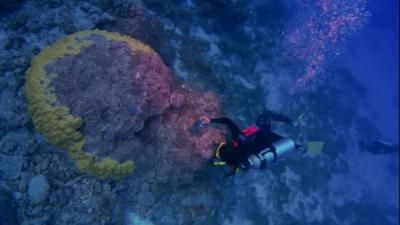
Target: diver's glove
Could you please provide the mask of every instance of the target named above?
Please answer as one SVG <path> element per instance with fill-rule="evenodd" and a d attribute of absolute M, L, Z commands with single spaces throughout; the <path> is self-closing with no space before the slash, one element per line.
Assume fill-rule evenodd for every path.
<path fill-rule="evenodd" d="M 206 116 L 202 116 L 199 120 L 200 122 L 200 126 L 201 128 L 206 126 L 206 125 L 210 123 L 211 120 Z"/>
<path fill-rule="evenodd" d="M 205 127 L 210 123 L 210 119 L 208 117 L 204 116 L 201 117 L 201 118 L 195 121 L 193 125 L 189 128 L 189 131 L 193 134 L 198 134 L 201 129 Z"/>

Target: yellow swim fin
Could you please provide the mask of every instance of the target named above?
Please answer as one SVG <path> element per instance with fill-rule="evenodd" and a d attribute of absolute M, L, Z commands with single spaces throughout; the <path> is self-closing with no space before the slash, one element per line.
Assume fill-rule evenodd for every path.
<path fill-rule="evenodd" d="M 324 144 L 324 142 L 316 141 L 311 141 L 307 143 L 307 153 L 310 157 L 314 157 L 320 155 L 322 151 Z"/>

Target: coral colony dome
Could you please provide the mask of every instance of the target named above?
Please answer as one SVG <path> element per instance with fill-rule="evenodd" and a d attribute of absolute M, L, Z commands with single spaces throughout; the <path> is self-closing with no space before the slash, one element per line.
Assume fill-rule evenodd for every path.
<path fill-rule="evenodd" d="M 104 179 L 119 179 L 124 176 L 131 174 L 135 167 L 135 161 L 148 154 L 146 141 L 142 134 L 146 132 L 154 132 L 151 145 L 166 137 L 165 145 L 175 145 L 179 140 L 194 144 L 194 148 L 189 149 L 185 146 L 173 146 L 181 152 L 186 151 L 196 152 L 205 157 L 214 144 L 222 137 L 222 133 L 205 134 L 203 140 L 196 140 L 188 135 L 185 129 L 196 116 L 196 109 L 200 112 L 202 105 L 208 111 L 216 114 L 220 112 L 218 100 L 212 93 L 202 95 L 194 90 L 182 87 L 172 81 L 170 72 L 156 52 L 148 46 L 132 38 L 115 33 L 98 30 L 87 30 L 70 35 L 43 49 L 32 61 L 31 67 L 27 70 L 25 94 L 28 101 L 28 109 L 35 126 L 49 142 L 67 151 L 70 158 L 74 160 L 78 169 L 86 173 Z M 160 137 L 157 133 L 166 126 L 176 127 L 181 134 L 177 136 L 168 132 Z M 204 102 L 191 109 L 190 104 Z"/>

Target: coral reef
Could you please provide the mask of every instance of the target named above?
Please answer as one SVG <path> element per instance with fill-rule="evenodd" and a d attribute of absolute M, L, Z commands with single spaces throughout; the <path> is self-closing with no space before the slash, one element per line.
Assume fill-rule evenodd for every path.
<path fill-rule="evenodd" d="M 137 49 L 146 52 L 153 52 L 150 48 L 133 39 L 116 34 L 108 33 L 97 30 L 95 31 L 85 31 L 77 33 L 60 40 L 53 45 L 44 49 L 32 60 L 31 67 L 27 70 L 25 94 L 28 102 L 28 109 L 35 125 L 48 141 L 68 151 L 70 155 L 76 162 L 78 168 L 90 174 L 103 178 L 117 179 L 130 173 L 133 169 L 133 161 L 128 161 L 121 164 L 109 158 L 100 160 L 92 154 L 86 153 L 82 149 L 84 145 L 84 137 L 78 130 L 82 124 L 82 119 L 78 117 L 71 115 L 68 108 L 64 106 L 54 106 L 57 97 L 51 92 L 51 88 L 49 87 L 51 76 L 57 76 L 54 74 L 47 74 L 44 67 L 51 62 L 67 55 L 76 55 L 80 53 L 82 47 L 87 47 L 95 43 L 93 40 L 84 38 L 94 34 L 113 40 L 123 41 L 129 44 L 133 51 Z"/>
<path fill-rule="evenodd" d="M 357 154 L 357 142 L 362 136 L 376 137 L 380 135 L 372 120 L 356 114 L 366 99 L 366 93 L 349 72 L 327 66 L 339 46 L 363 24 L 366 14 L 363 1 L 255 0 L 212 1 L 96 0 L 85 1 L 39 0 L 14 1 L 0 0 L 0 33 L 0 207 L 0 224 L 39 225 L 43 224 L 66 225 L 76 224 L 113 225 L 145 223 L 150 224 L 346 224 L 396 224 L 398 217 L 397 189 L 398 163 L 393 157 L 381 160 L 364 153 Z M 294 118 L 304 112 L 304 122 L 297 130 L 278 125 L 273 130 L 292 137 L 305 132 L 310 140 L 321 140 L 325 142 L 324 152 L 319 158 L 293 157 L 263 171 L 240 173 L 232 179 L 221 177 L 229 168 L 207 166 L 205 162 L 214 147 L 226 135 L 215 126 L 192 136 L 187 130 L 195 119 L 205 114 L 211 117 L 226 114 L 242 127 L 252 122 L 264 106 Z M 24 84 L 32 81 L 25 74 L 34 55 L 48 53 L 45 58 L 55 57 L 40 69 L 44 82 L 34 84 L 47 92 L 34 100 L 47 100 L 40 105 L 60 109 L 35 115 L 39 117 L 56 113 L 64 116 L 64 124 L 72 129 L 58 129 L 56 135 L 49 135 L 65 146 L 69 138 L 81 141 L 75 146 L 83 156 L 75 162 L 61 146 L 48 141 L 28 112 L 32 108 L 24 97 Z M 288 89 L 299 78 L 305 78 L 307 68 L 316 79 L 309 83 L 314 89 L 288 96 Z M 128 176 L 100 179 L 116 172 L 108 164 L 120 165 L 128 161 L 134 161 L 135 171 Z M 128 43 L 133 38 L 150 46 L 158 54 L 133 54 Z M 91 166 L 95 170 L 110 169 L 90 176 L 77 168 L 77 162 L 80 168 Z M 58 121 L 52 115 L 49 120 L 39 120 L 43 128 L 53 131 L 45 123 Z M 70 43 L 69 47 L 50 51 L 57 39 L 61 45 Z M 122 34 L 94 31 L 73 34 L 84 29 L 101 29 Z M 105 162 L 95 168 L 94 164 L 85 164 L 87 159 Z M 319 79 L 326 71 L 330 73 L 327 80 Z M 378 160 L 382 165 L 363 168 L 362 164 L 377 165 Z M 395 176 L 392 183 L 387 181 L 389 173 Z M 385 204 L 375 204 L 378 197 Z M 315 85 L 316 80 L 329 81 Z M 159 96 L 161 89 L 169 91 Z M 378 175 L 366 177 L 365 173 Z"/>
<path fill-rule="evenodd" d="M 134 160 L 148 154 L 143 152 L 144 144 L 151 137 L 157 141 L 171 130 L 167 141 L 163 144 L 172 148 L 172 143 L 179 143 L 174 148 L 194 148 L 199 150 L 199 155 L 205 158 L 210 156 L 211 145 L 222 139 L 222 133 L 218 136 L 211 132 L 202 138 L 193 137 L 185 131 L 194 122 L 194 118 L 206 113 L 212 116 L 219 110 L 218 99 L 211 94 L 199 95 L 194 91 L 178 84 L 172 85 L 170 73 L 156 53 L 149 47 L 129 37 L 98 30 L 75 33 L 42 50 L 32 61 L 32 65 L 27 71 L 25 94 L 28 102 L 28 110 L 32 117 L 35 126 L 49 142 L 67 151 L 80 170 L 103 179 L 118 179 L 132 173 Z M 192 167 L 199 168 L 201 161 L 191 162 Z M 164 122 L 153 122 L 158 115 Z M 165 154 L 155 154 L 167 158 Z M 141 135 L 149 131 L 150 135 Z M 149 155 L 147 157 L 156 158 L 158 157 Z M 179 146 L 184 143 L 188 145 Z"/>

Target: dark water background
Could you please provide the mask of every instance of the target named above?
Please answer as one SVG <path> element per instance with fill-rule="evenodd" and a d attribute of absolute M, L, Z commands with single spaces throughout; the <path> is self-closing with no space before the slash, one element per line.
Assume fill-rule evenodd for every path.
<path fill-rule="evenodd" d="M 356 35 L 347 42 L 342 56 L 338 57 L 336 63 L 339 65 L 349 68 L 357 80 L 366 87 L 368 92 L 366 102 L 362 104 L 359 110 L 359 114 L 370 118 L 378 128 L 382 135 L 382 138 L 391 142 L 396 145 L 398 152 L 399 134 L 399 38 L 399 1 L 369 1 L 368 6 L 371 15 L 367 24 Z M 398 199 L 398 175 L 394 177 L 388 177 L 389 182 L 387 183 L 382 180 L 380 184 L 379 180 L 370 181 L 375 183 L 377 193 L 388 190 L 393 193 L 392 199 Z M 381 166 L 390 161 L 398 165 L 398 153 L 391 156 L 385 157 L 377 157 L 374 161 L 364 160 L 369 157 L 354 159 L 363 161 L 365 168 L 370 168 L 371 174 L 376 166 Z M 388 199 L 381 198 L 379 204 L 386 204 Z M 396 185 L 394 189 L 390 188 L 392 184 Z M 383 174 L 377 174 L 377 176 L 386 176 Z M 389 179 L 393 179 L 393 184 Z"/>
<path fill-rule="evenodd" d="M 394 143 L 399 143 L 399 129 L 398 125 L 399 111 L 399 66 L 398 62 L 399 56 L 399 1 L 384 0 L 386 1 L 370 1 L 368 4 L 371 15 L 368 22 L 355 37 L 348 41 L 342 56 L 338 57 L 337 64 L 342 65 L 350 69 L 358 81 L 365 85 L 368 90 L 368 104 L 364 105 L 361 113 L 365 114 L 373 119 L 384 137 Z"/>

